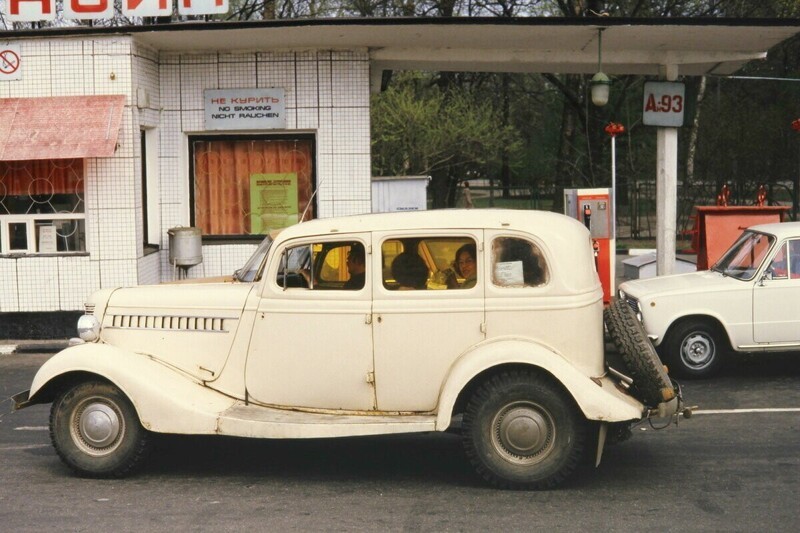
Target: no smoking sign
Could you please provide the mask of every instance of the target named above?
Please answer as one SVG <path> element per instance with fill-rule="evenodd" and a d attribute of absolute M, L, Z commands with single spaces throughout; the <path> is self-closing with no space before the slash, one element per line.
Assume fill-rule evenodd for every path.
<path fill-rule="evenodd" d="M 16 45 L 8 45 L 0 44 L 0 80 L 14 80 L 21 79 L 21 56 L 20 47 Z"/>

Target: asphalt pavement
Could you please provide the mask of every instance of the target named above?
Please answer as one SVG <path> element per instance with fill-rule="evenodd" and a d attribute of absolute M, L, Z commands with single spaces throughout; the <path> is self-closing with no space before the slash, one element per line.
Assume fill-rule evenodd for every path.
<path fill-rule="evenodd" d="M 717 379 L 684 382 L 684 397 L 700 407 L 694 417 L 661 430 L 640 423 L 628 441 L 607 448 L 599 469 L 585 464 L 558 490 L 536 492 L 495 490 L 483 484 L 472 471 L 456 433 L 308 440 L 268 440 L 178 436 L 161 438 L 140 472 L 121 481 L 76 478 L 61 462 L 48 441 L 48 405 L 38 405 L 11 413 L 7 397 L 29 387 L 35 370 L 49 358 L 49 354 L 0 355 L 0 522 L 4 531 L 24 532 L 69 531 L 472 531 L 742 531 L 797 531 L 800 527 L 797 498 L 800 487 L 800 461 L 796 436 L 800 426 L 800 354 L 745 358 L 726 368 Z"/>

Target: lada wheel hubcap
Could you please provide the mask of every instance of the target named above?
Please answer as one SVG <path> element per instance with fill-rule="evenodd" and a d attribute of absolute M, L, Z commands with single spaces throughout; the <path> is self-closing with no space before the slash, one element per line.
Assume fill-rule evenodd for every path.
<path fill-rule="evenodd" d="M 693 334 L 686 337 L 683 343 L 681 351 L 683 358 L 687 365 L 697 368 L 705 366 L 710 363 L 713 358 L 715 347 L 713 341 L 707 336 L 699 334 Z"/>
<path fill-rule="evenodd" d="M 121 416 L 114 406 L 93 399 L 83 403 L 75 412 L 72 427 L 72 432 L 75 442 L 82 451 L 91 455 L 105 455 L 115 449 L 123 432 L 123 424 Z"/>
<path fill-rule="evenodd" d="M 540 461 L 552 448 L 555 436 L 555 426 L 552 418 L 545 408 L 532 402 L 514 402 L 501 409 L 495 417 L 493 423 L 493 443 L 496 450 L 508 461 L 519 464 L 528 464 Z"/>

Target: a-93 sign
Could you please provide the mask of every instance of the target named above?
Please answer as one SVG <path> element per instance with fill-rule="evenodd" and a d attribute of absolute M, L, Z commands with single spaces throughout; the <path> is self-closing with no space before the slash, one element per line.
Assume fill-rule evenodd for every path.
<path fill-rule="evenodd" d="M 667 127 L 682 127 L 684 122 L 685 100 L 685 84 L 676 82 L 658 82 L 652 81 L 644 83 L 643 112 L 643 124 L 647 125 Z"/>

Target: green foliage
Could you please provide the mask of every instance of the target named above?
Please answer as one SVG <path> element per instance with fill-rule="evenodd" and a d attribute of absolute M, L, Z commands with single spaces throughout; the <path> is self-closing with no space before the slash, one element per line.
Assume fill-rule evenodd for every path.
<path fill-rule="evenodd" d="M 437 204 L 452 203 L 455 184 L 468 177 L 472 179 L 490 177 L 491 170 L 500 164 L 501 153 L 505 150 L 515 159 L 520 148 L 518 131 L 502 124 L 495 99 L 478 89 L 459 86 L 442 89 L 431 75 L 406 73 L 398 76 L 389 89 L 373 97 L 371 113 L 372 131 L 373 175 L 431 175 L 434 181 L 433 186 L 441 192 Z"/>

